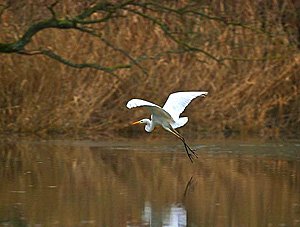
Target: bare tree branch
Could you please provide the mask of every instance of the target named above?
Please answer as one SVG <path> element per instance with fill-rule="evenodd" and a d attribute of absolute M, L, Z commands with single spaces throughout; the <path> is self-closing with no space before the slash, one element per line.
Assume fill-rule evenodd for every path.
<path fill-rule="evenodd" d="M 143 55 L 138 58 L 137 59 L 138 62 L 141 62 L 147 60 L 152 60 L 156 61 L 168 56 L 173 55 L 181 55 L 187 53 L 184 49 L 172 49 L 168 50 L 152 55 Z M 198 60 L 199 62 L 204 63 L 208 63 L 207 61 L 199 60 Z"/>
<path fill-rule="evenodd" d="M 97 24 L 104 23 L 113 18 L 117 18 L 122 16 L 117 15 L 113 15 L 115 14 L 111 12 L 108 12 L 106 16 L 102 18 L 98 19 L 90 20 L 81 20 L 77 18 L 75 18 L 72 20 L 79 24 L 86 25 L 84 24 L 88 25 Z"/>
<path fill-rule="evenodd" d="M 56 1 L 51 4 L 51 5 L 47 7 L 51 13 L 53 18 L 54 18 L 58 17 L 56 16 L 56 12 L 54 11 L 54 7 L 58 4 L 58 0 L 56 0 Z"/>
<path fill-rule="evenodd" d="M 142 17 L 146 18 L 146 19 L 151 21 L 155 24 L 159 26 L 162 31 L 172 40 L 180 46 L 178 47 L 180 47 L 187 51 L 195 52 L 199 52 L 216 61 L 219 63 L 221 63 L 222 59 L 220 59 L 214 56 L 208 52 L 202 49 L 188 45 L 186 42 L 183 42 L 179 40 L 172 34 L 168 25 L 151 16 L 134 9 L 126 8 L 129 11 Z"/>
<path fill-rule="evenodd" d="M 222 64 L 226 60 L 230 59 L 230 57 L 219 57 L 200 47 L 192 44 L 180 37 L 184 33 L 177 33 L 171 29 L 166 20 L 154 13 L 167 13 L 180 18 L 183 16 L 192 15 L 196 17 L 215 21 L 232 26 L 240 26 L 247 29 L 253 28 L 238 21 L 237 22 L 220 17 L 202 11 L 198 9 L 197 3 L 193 3 L 189 2 L 178 8 L 161 3 L 157 3 L 154 1 L 148 1 L 128 0 L 112 2 L 110 1 L 100 1 L 88 7 L 73 17 L 66 17 L 62 18 L 58 17 L 54 8 L 59 4 L 57 0 L 47 7 L 53 17 L 31 24 L 20 38 L 13 42 L 7 43 L 0 43 L 0 52 L 5 54 L 14 53 L 28 55 L 42 54 L 59 62 L 75 68 L 92 68 L 103 71 L 107 73 L 111 73 L 119 69 L 130 68 L 135 65 L 146 75 L 148 75 L 147 71 L 140 63 L 148 57 L 150 60 L 167 54 L 190 53 L 198 53 L 207 58 Z M 29 51 L 25 48 L 31 41 L 34 36 L 41 31 L 49 28 L 78 30 L 80 32 L 86 33 L 97 38 L 107 46 L 127 58 L 129 63 L 109 67 L 100 65 L 95 63 L 76 63 L 59 55 L 51 50 L 45 49 L 41 47 L 39 51 Z M 114 18 L 125 17 L 127 12 L 132 15 L 136 15 L 152 22 L 154 26 L 159 28 L 167 38 L 178 46 L 174 50 L 162 51 L 151 56 L 143 56 L 137 57 L 133 56 L 127 51 L 118 46 L 109 40 L 104 38 L 93 26 L 95 24 L 106 23 Z M 0 9 L 0 16 L 7 7 L 1 4 Z"/>
<path fill-rule="evenodd" d="M 57 3 L 57 1 L 47 7 L 52 14 L 52 18 L 38 22 L 33 24 L 28 28 L 20 39 L 14 42 L 10 43 L 0 43 L 0 52 L 5 53 L 16 53 L 24 55 L 31 55 L 42 54 L 55 60 L 62 63 L 75 68 L 92 68 L 103 71 L 107 73 L 113 74 L 113 71 L 120 69 L 130 68 L 132 65 L 130 64 L 118 65 L 110 67 L 105 67 L 95 63 L 84 63 L 78 64 L 66 59 L 50 50 L 32 51 L 27 51 L 25 48 L 26 45 L 30 43 L 32 38 L 39 32 L 45 29 L 51 28 L 66 29 L 74 29 L 79 30 L 83 32 L 87 32 L 92 35 L 96 36 L 96 33 L 78 26 L 84 24 L 92 24 L 105 22 L 116 16 L 114 15 L 115 11 L 133 1 L 127 1 L 121 4 L 114 5 L 105 2 L 101 2 L 92 7 L 87 9 L 82 13 L 78 15 L 73 18 L 65 18 L 61 19 L 57 18 L 54 8 Z M 101 40 L 111 47 L 120 52 L 136 65 L 146 74 L 146 70 L 139 65 L 136 60 L 123 50 L 115 47 L 107 41 L 99 36 Z M 91 20 L 84 20 L 89 17 L 94 13 L 99 11 L 106 11 L 107 13 L 103 18 Z"/>
<path fill-rule="evenodd" d="M 18 52 L 24 50 L 24 47 L 31 41 L 32 37 L 42 30 L 45 29 L 52 28 L 67 29 L 76 28 L 77 25 L 72 20 L 64 19 L 51 18 L 51 19 L 46 20 L 35 23 L 31 25 L 20 39 L 15 42 L 11 43 L 0 43 L 0 52 L 5 53 L 13 53 Z"/>
<path fill-rule="evenodd" d="M 127 58 L 135 65 L 142 70 L 142 72 L 146 75 L 148 75 L 147 71 L 139 64 L 137 60 L 132 57 L 128 52 L 122 49 L 111 43 L 106 39 L 102 37 L 102 36 L 98 34 L 94 31 L 83 27 L 78 27 L 79 30 L 90 34 L 98 38 L 109 47 L 116 51 L 120 52 L 123 55 Z"/>
<path fill-rule="evenodd" d="M 74 19 L 79 21 L 84 20 L 89 17 L 96 12 L 100 11 L 109 12 L 114 12 L 119 9 L 120 9 L 129 4 L 133 2 L 134 2 L 134 0 L 130 0 L 122 3 L 116 4 L 115 5 L 111 3 L 105 1 L 97 3 L 96 5 L 92 7 L 87 9 L 80 14 L 75 17 Z"/>
<path fill-rule="evenodd" d="M 122 69 L 127 69 L 131 67 L 131 65 L 130 64 L 124 65 L 117 65 L 110 67 L 103 67 L 96 63 L 75 63 L 62 57 L 51 50 L 47 49 L 42 49 L 44 50 L 35 50 L 27 51 L 23 50 L 18 52 L 18 54 L 27 55 L 44 55 L 57 61 L 69 66 L 80 69 L 87 68 L 91 68 L 103 71 L 112 75 L 116 75 L 112 72 Z"/>
<path fill-rule="evenodd" d="M 30 42 L 32 37 L 42 30 L 50 28 L 67 29 L 77 29 L 78 24 L 92 24 L 97 23 L 104 22 L 112 18 L 115 11 L 132 2 L 133 1 L 127 1 L 120 4 L 113 5 L 109 3 L 105 2 L 101 2 L 92 7 L 87 9 L 80 14 L 72 18 L 66 18 L 60 19 L 56 18 L 55 10 L 53 9 L 57 2 L 55 2 L 51 5 L 47 7 L 51 12 L 52 18 L 41 21 L 33 24 L 26 30 L 24 34 L 20 39 L 15 42 L 11 43 L 0 43 L 0 52 L 5 53 L 12 53 L 22 51 L 26 45 Z M 97 11 L 104 11 L 109 13 L 106 16 L 100 19 L 94 20 L 84 20 Z"/>

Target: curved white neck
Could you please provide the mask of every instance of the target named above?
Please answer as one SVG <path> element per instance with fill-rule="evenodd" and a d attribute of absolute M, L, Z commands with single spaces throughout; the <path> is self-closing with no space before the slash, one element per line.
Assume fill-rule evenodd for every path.
<path fill-rule="evenodd" d="M 148 133 L 149 132 L 153 131 L 154 127 L 154 125 L 152 121 L 148 119 L 144 119 L 146 122 L 145 129 Z"/>

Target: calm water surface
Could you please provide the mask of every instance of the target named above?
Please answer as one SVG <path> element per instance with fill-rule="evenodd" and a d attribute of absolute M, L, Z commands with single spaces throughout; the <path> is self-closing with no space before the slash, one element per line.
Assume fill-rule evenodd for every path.
<path fill-rule="evenodd" d="M 191 143 L 191 146 L 197 149 L 199 157 L 192 165 L 186 156 L 181 145 L 175 142 L 139 141 L 135 143 L 106 141 L 92 142 L 86 141 L 2 142 L 0 144 L 0 226 L 108 226 L 221 226 L 300 226 L 300 141 L 266 143 L 234 141 Z"/>

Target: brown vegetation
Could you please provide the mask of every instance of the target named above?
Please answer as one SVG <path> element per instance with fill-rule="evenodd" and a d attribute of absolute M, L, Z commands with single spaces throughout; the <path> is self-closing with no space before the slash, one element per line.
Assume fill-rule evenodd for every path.
<path fill-rule="evenodd" d="M 186 111 L 190 117 L 190 124 L 181 130 L 192 132 L 196 135 L 206 135 L 225 131 L 229 134 L 236 132 L 240 134 L 259 133 L 266 135 L 278 136 L 282 133 L 295 136 L 300 130 L 300 83 L 299 76 L 300 66 L 299 43 L 299 6 L 289 0 L 279 1 L 274 0 L 265 5 L 259 1 L 243 1 L 243 4 L 220 0 L 200 5 L 203 12 L 230 20 L 239 21 L 237 25 L 203 17 L 189 16 L 181 17 L 164 12 L 157 11 L 150 14 L 166 22 L 173 31 L 183 28 L 181 40 L 208 52 L 222 61 L 217 61 L 200 52 L 171 53 L 167 51 L 175 49 L 175 45 L 154 22 L 126 10 L 120 18 L 115 18 L 104 24 L 96 25 L 103 38 L 113 44 L 114 48 L 85 33 L 74 30 L 66 30 L 50 29 L 39 32 L 29 44 L 32 49 L 45 45 L 57 53 L 75 62 L 96 62 L 102 65 L 118 65 L 128 63 L 128 59 L 122 55 L 117 47 L 136 57 L 143 55 L 148 57 L 138 65 L 134 65 L 129 69 L 120 69 L 113 75 L 94 69 L 76 69 L 57 62 L 42 55 L 24 56 L 12 54 L 0 54 L 0 129 L 1 133 L 76 134 L 97 132 L 107 135 L 125 134 L 133 130 L 127 124 L 143 115 L 140 111 L 127 110 L 125 104 L 131 98 L 142 98 L 162 105 L 169 93 L 181 90 L 201 90 L 209 92 L 208 98 L 194 102 Z M 21 35 L 30 24 L 50 15 L 44 4 L 23 4 L 19 1 L 1 13 L 0 42 L 11 42 Z M 59 15 L 71 15 L 85 7 L 79 4 L 75 7 L 72 2 L 64 1 L 55 7 Z M 178 6 L 186 2 L 177 1 Z"/>

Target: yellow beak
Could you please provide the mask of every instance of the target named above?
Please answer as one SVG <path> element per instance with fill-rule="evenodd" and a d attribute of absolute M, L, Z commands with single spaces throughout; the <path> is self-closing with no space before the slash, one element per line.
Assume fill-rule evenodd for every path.
<path fill-rule="evenodd" d="M 131 125 L 140 124 L 140 121 L 137 121 L 130 124 L 133 124 Z"/>

